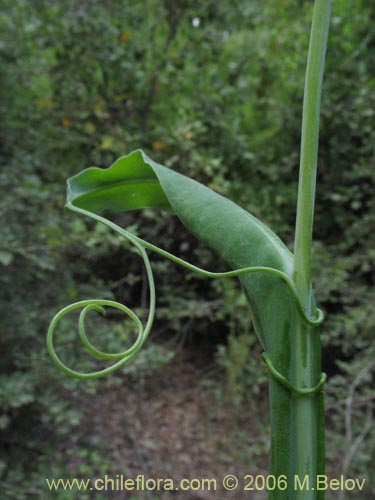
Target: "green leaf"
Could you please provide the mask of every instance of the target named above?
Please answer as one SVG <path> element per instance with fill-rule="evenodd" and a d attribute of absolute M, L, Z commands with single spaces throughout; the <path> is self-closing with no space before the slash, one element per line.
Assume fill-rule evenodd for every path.
<path fill-rule="evenodd" d="M 149 207 L 166 210 L 175 214 L 189 231 L 198 239 L 207 245 L 233 269 L 255 266 L 272 267 L 291 277 L 293 256 L 279 238 L 264 224 L 239 206 L 196 181 L 154 162 L 141 151 L 137 150 L 118 160 L 108 169 L 89 168 L 68 180 L 67 207 L 73 210 L 82 209 L 89 215 L 101 213 L 106 210 L 124 211 Z M 240 276 L 252 312 L 257 334 L 264 348 L 271 354 L 277 344 L 284 341 L 290 327 L 294 306 L 293 299 L 284 280 L 265 272 Z"/>

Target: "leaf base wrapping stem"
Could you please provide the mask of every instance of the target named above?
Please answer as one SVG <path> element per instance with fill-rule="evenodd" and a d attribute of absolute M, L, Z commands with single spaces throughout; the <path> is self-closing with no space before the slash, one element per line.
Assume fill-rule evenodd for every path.
<path fill-rule="evenodd" d="M 275 348 L 272 356 L 278 372 L 288 374 L 289 388 L 271 372 L 269 381 L 270 395 L 271 441 L 271 455 L 270 474 L 277 476 L 287 476 L 287 490 L 269 491 L 269 500 L 324 500 L 325 496 L 323 491 L 316 491 L 316 485 L 317 475 L 325 474 L 324 412 L 322 387 L 325 379 L 320 370 L 320 338 L 316 329 L 301 323 L 297 316 L 290 334 L 290 357 L 285 356 L 285 343 L 283 347 L 284 355 Z"/>

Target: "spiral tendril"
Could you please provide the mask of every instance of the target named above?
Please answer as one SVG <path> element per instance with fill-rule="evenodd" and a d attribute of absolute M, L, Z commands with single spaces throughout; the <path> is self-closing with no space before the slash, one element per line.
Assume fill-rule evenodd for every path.
<path fill-rule="evenodd" d="M 146 250 L 150 250 L 193 272 L 205 277 L 214 279 L 236 277 L 247 274 L 263 272 L 279 277 L 286 283 L 294 299 L 299 314 L 303 322 L 308 326 L 315 327 L 321 324 L 324 318 L 323 312 L 318 308 L 316 318 L 309 318 L 302 305 L 296 288 L 291 278 L 283 272 L 274 268 L 261 266 L 247 267 L 226 272 L 210 272 L 194 265 L 142 239 L 101 216 L 85 210 L 68 203 L 67 206 L 72 210 L 92 218 L 97 221 L 102 223 L 122 236 L 135 246 L 143 260 L 148 281 L 150 306 L 147 320 L 145 326 L 135 312 L 121 303 L 109 300 L 102 300 L 90 299 L 76 302 L 60 310 L 53 318 L 48 329 L 47 338 L 47 346 L 49 354 L 54 362 L 66 375 L 80 379 L 96 379 L 107 375 L 122 367 L 137 353 L 146 340 L 151 330 L 155 314 L 155 284 L 151 265 Z M 105 315 L 103 306 L 115 308 L 123 312 L 134 322 L 138 329 L 137 338 L 131 347 L 120 353 L 106 353 L 96 348 L 90 341 L 85 330 L 85 320 L 88 313 L 94 310 Z M 68 367 L 57 354 L 54 345 L 54 334 L 58 323 L 68 313 L 81 308 L 78 324 L 78 330 L 81 341 L 86 348 L 95 358 L 115 361 L 115 363 L 101 370 L 88 373 L 79 372 Z M 277 370 L 271 368 L 268 357 L 266 364 L 272 373 Z M 275 374 L 273 375 L 286 386 L 285 381 L 282 381 Z M 294 392 L 301 392 L 297 389 L 293 388 Z"/>

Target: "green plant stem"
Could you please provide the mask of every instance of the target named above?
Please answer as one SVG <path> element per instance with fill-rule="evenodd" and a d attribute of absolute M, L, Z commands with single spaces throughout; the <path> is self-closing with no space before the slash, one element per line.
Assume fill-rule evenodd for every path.
<path fill-rule="evenodd" d="M 312 24 L 306 75 L 303 110 L 300 165 L 296 226 L 294 268 L 293 278 L 302 302 L 306 311 L 311 311 L 314 306 L 311 288 L 311 252 L 318 150 L 319 124 L 321 93 L 331 7 L 331 0 L 317 0 L 315 4 Z M 302 479 L 308 476 L 310 485 L 315 485 L 317 475 L 325 473 L 324 424 L 324 410 L 323 395 L 320 393 L 310 397 L 295 398 L 292 403 L 293 438 L 295 442 L 295 474 Z M 296 317 L 292 340 L 291 373 L 291 382 L 300 387 L 309 387 L 315 385 L 319 379 L 321 371 L 320 349 L 320 340 L 317 329 L 305 326 Z M 308 500 L 323 499 L 325 495 L 315 489 L 311 491 L 295 490 L 295 499 Z"/>
<path fill-rule="evenodd" d="M 322 392 L 296 396 L 281 387 L 277 380 L 270 378 L 271 434 L 271 474 L 288 476 L 288 490 L 270 492 L 269 500 L 324 500 L 325 492 L 316 490 L 316 476 L 325 473 L 324 410 Z M 311 248 L 315 195 L 319 126 L 321 91 L 331 8 L 331 0 L 316 0 L 314 7 L 306 74 L 303 109 L 299 181 L 297 210 L 293 280 L 305 311 L 309 314 L 316 308 L 311 286 Z M 321 376 L 321 346 L 317 328 L 302 323 L 296 314 L 289 327 L 290 336 L 289 355 L 280 347 L 272 353 L 273 362 L 279 371 L 284 374 L 293 385 L 302 388 L 310 388 L 317 385 Z M 299 489 L 295 482 L 296 476 L 302 484 L 307 476 L 307 487 Z"/>
<path fill-rule="evenodd" d="M 306 305 L 310 306 L 311 256 L 311 248 L 315 195 L 319 129 L 320 104 L 324 65 L 328 35 L 331 5 L 331 0 L 316 0 L 314 9 L 307 64 L 303 108 L 301 146 L 296 225 L 294 261 L 294 280 L 297 288 Z"/>

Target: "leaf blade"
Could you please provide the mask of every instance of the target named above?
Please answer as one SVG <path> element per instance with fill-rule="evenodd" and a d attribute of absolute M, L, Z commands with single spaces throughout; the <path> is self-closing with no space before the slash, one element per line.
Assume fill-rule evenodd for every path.
<path fill-rule="evenodd" d="M 68 191 L 67 206 L 71 208 L 78 207 L 90 212 L 98 213 L 108 209 L 124 211 L 149 207 L 166 210 L 174 213 L 191 233 L 215 252 L 233 269 L 255 266 L 265 266 L 280 270 L 290 277 L 292 272 L 293 256 L 279 238 L 264 224 L 239 206 L 196 181 L 156 163 L 139 149 L 118 160 L 110 167 L 106 169 L 91 167 L 68 180 Z M 262 274 L 240 276 L 252 312 L 256 330 L 263 347 L 271 353 L 284 338 L 291 325 L 293 308 L 292 299 L 284 282 L 278 277 Z"/>

